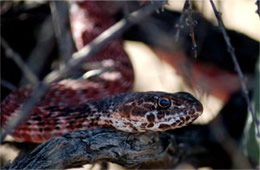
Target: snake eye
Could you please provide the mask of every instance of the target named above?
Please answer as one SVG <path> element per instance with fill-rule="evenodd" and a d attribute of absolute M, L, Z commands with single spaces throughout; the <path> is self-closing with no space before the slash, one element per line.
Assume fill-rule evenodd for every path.
<path fill-rule="evenodd" d="M 161 98 L 160 100 L 159 98 L 158 104 L 161 108 L 165 109 L 170 107 L 171 105 L 171 101 L 169 99 L 165 98 Z"/>

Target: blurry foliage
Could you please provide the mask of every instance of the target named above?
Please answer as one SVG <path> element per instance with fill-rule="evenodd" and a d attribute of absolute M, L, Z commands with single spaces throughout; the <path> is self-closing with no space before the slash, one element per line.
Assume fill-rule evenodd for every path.
<path fill-rule="evenodd" d="M 244 135 L 242 139 L 242 149 L 244 153 L 248 158 L 259 166 L 260 164 L 260 138 L 256 133 L 256 127 L 254 126 L 259 126 L 259 124 L 254 123 L 252 117 L 253 116 L 249 113 L 248 112 L 247 122 L 244 131 Z M 252 101 L 255 108 L 255 112 L 258 118 L 258 123 L 260 119 L 260 61 L 258 58 L 258 62 L 256 72 L 256 83 L 254 91 L 253 101 Z"/>

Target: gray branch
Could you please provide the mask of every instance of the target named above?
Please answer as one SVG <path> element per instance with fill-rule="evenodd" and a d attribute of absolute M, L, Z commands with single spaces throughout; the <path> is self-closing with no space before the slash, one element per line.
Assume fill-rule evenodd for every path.
<path fill-rule="evenodd" d="M 4 169 L 61 169 L 79 167 L 85 164 L 92 163 L 103 160 L 117 163 L 127 167 L 134 167 L 142 163 L 154 160 L 162 160 L 167 152 L 168 144 L 164 145 L 160 139 L 159 133 L 153 133 L 131 134 L 117 131 L 110 129 L 93 129 L 95 130 L 83 131 L 76 131 L 66 134 L 61 137 L 52 138 L 39 146 L 32 152 L 22 160 L 7 165 Z"/>
<path fill-rule="evenodd" d="M 80 167 L 86 164 L 91 164 L 100 161 L 104 161 L 113 162 L 129 168 L 148 169 L 171 169 L 183 162 L 190 163 L 195 167 L 199 167 L 213 165 L 221 165 L 214 167 L 223 168 L 223 162 L 228 160 L 233 162 L 234 168 L 239 168 L 248 169 L 253 168 L 247 163 L 247 159 L 239 153 L 237 144 L 233 142 L 228 145 L 226 143 L 230 141 L 228 135 L 225 135 L 225 138 L 220 138 L 223 130 L 219 127 L 223 126 L 215 123 L 210 125 L 192 125 L 166 132 L 134 133 L 127 133 L 107 128 L 103 128 L 77 131 L 71 132 L 59 137 L 52 138 L 40 145 L 33 151 L 22 159 L 18 159 L 7 164 L 3 169 L 60 169 Z M 230 146 L 228 154 L 222 146 L 226 144 L 225 148 Z M 215 136 L 211 128 L 215 129 L 219 129 Z M 230 156 L 235 156 L 235 160 L 229 159 Z"/>

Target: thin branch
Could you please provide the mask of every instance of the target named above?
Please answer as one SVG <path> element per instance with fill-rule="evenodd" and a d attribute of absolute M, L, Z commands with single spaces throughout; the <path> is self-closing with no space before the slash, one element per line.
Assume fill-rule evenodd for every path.
<path fill-rule="evenodd" d="M 4 87 L 5 87 L 10 90 L 13 91 L 16 89 L 17 89 L 17 87 L 11 83 L 6 80 L 5 80 L 1 78 L 0 80 L 0 84 Z"/>
<path fill-rule="evenodd" d="M 192 49 L 194 53 L 194 58 L 197 58 L 197 49 L 198 47 L 196 41 L 194 31 L 194 27 L 193 29 L 194 23 L 192 17 L 192 5 L 190 1 L 191 0 L 186 0 L 183 7 L 182 13 L 178 21 L 175 26 L 176 28 L 176 32 L 175 37 L 176 43 L 180 38 L 180 36 L 181 30 L 185 28 L 185 25 L 189 27 L 189 32 L 192 42 Z"/>
<path fill-rule="evenodd" d="M 180 35 L 181 29 L 185 28 L 184 27 L 184 23 L 183 25 L 185 18 L 185 14 L 187 13 L 184 12 L 184 8 L 183 10 L 180 17 L 179 18 L 179 19 L 175 25 L 176 30 L 175 37 L 175 41 L 178 42 L 180 38 Z M 185 3 L 184 6 L 185 8 Z M 186 1 L 185 2 L 186 4 Z"/>
<path fill-rule="evenodd" d="M 28 118 L 31 110 L 36 103 L 39 99 L 39 98 L 43 96 L 48 88 L 52 82 L 56 81 L 62 78 L 72 71 L 75 68 L 80 66 L 84 61 L 92 56 L 101 49 L 109 42 L 120 35 L 128 28 L 132 25 L 138 23 L 151 14 L 155 10 L 162 6 L 165 1 L 156 1 L 138 10 L 133 12 L 127 17 L 122 19 L 101 34 L 90 43 L 77 52 L 73 54 L 72 58 L 68 63 L 66 67 L 63 67 L 59 70 L 55 70 L 48 74 L 43 80 L 43 82 L 39 83 L 33 91 L 30 98 L 26 100 L 22 107 L 17 114 L 12 117 L 7 123 L 7 126 L 3 130 L 0 141 L 2 142 L 6 136 L 8 134 L 14 130 L 17 126 Z"/>
<path fill-rule="evenodd" d="M 235 51 L 232 45 L 225 29 L 224 24 L 222 20 L 219 12 L 218 12 L 214 3 L 213 0 L 210 0 L 210 2 L 216 17 L 219 25 L 219 29 L 220 29 L 222 33 L 228 49 L 227 49 L 230 54 L 232 58 L 233 64 L 234 62 L 235 69 L 237 73 L 240 80 L 240 83 L 242 88 L 243 94 L 245 98 L 250 112 L 252 116 L 256 126 L 257 136 L 260 137 L 260 122 L 257 117 L 253 108 L 252 104 L 248 95 L 248 88 L 247 88 L 243 74 L 236 58 L 237 58 L 234 51 Z"/>
<path fill-rule="evenodd" d="M 188 23 L 190 30 L 190 34 L 192 42 L 192 49 L 194 53 L 192 54 L 194 54 L 194 58 L 197 58 L 197 54 L 198 56 L 197 51 L 198 47 L 196 41 L 194 30 L 194 26 L 193 28 L 194 23 L 192 17 L 192 5 L 190 1 L 191 0 L 186 0 L 187 7 Z"/>
<path fill-rule="evenodd" d="M 51 16 L 48 16 L 40 26 L 40 28 L 36 37 L 37 42 L 36 40 L 35 46 L 31 52 L 29 56 L 26 61 L 26 63 L 35 74 L 39 77 L 48 59 L 48 57 L 54 48 L 55 46 L 55 37 L 53 29 L 53 24 Z M 27 75 L 23 75 L 23 76 L 20 83 L 21 85 L 25 84 L 29 84 L 26 81 L 24 76 L 26 76 Z"/>
<path fill-rule="evenodd" d="M 260 18 L 260 0 L 256 0 L 256 3 L 255 3 L 257 7 L 256 13 L 259 15 Z"/>
<path fill-rule="evenodd" d="M 69 6 L 67 1 L 52 1 L 51 0 L 50 5 L 52 16 L 54 29 L 58 44 L 59 50 L 60 55 L 62 60 L 61 64 L 66 64 L 69 60 L 71 57 L 74 50 L 74 45 L 72 36 L 71 32 L 69 28 Z"/>
<path fill-rule="evenodd" d="M 7 56 L 13 59 L 14 61 L 19 67 L 22 71 L 23 73 L 29 81 L 29 82 L 33 84 L 33 85 L 38 84 L 39 81 L 37 77 L 31 69 L 23 62 L 22 57 L 11 48 L 8 43 L 4 40 L 2 36 L 0 37 L 1 39 L 1 43 L 3 47 L 5 50 L 6 56 Z"/>

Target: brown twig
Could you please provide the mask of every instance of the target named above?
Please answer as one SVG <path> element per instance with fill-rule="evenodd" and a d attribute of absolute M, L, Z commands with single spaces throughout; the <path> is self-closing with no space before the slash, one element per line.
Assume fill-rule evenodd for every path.
<path fill-rule="evenodd" d="M 180 34 L 181 30 L 185 28 L 185 26 L 186 24 L 189 28 L 190 35 L 192 42 L 192 47 L 194 54 L 194 58 L 197 58 L 197 45 L 194 32 L 194 28 L 193 27 L 194 23 L 192 17 L 192 5 L 190 1 L 191 0 L 186 0 L 183 7 L 182 13 L 178 21 L 175 26 L 176 28 L 176 32 L 175 37 L 176 43 L 179 40 L 180 36 Z"/>
<path fill-rule="evenodd" d="M 197 50 L 198 46 L 197 46 L 194 30 L 194 26 L 193 28 L 194 23 L 192 17 L 192 5 L 190 1 L 191 0 L 186 0 L 184 7 L 187 6 L 186 8 L 188 17 L 188 25 L 190 29 L 190 34 L 192 42 L 192 49 L 194 53 L 194 58 L 197 58 Z"/>
<path fill-rule="evenodd" d="M 246 100 L 249 110 L 252 116 L 255 123 L 257 132 L 257 136 L 260 137 L 260 129 L 259 131 L 260 126 L 260 122 L 257 117 L 255 113 L 252 105 L 250 101 L 250 99 L 248 95 L 248 88 L 247 88 L 243 74 L 236 58 L 235 51 L 230 41 L 229 37 L 226 32 L 224 24 L 222 20 L 219 12 L 218 12 L 214 3 L 213 0 L 210 0 L 211 5 L 218 22 L 219 28 L 220 29 L 222 33 L 228 49 L 227 49 L 229 53 L 230 54 L 235 67 L 235 69 L 238 75 L 244 96 Z"/>
<path fill-rule="evenodd" d="M 110 41 L 120 35 L 128 28 L 132 25 L 138 23 L 151 14 L 153 11 L 162 6 L 165 1 L 156 1 L 146 6 L 139 10 L 132 12 L 129 16 L 122 19 L 101 34 L 90 43 L 77 52 L 73 54 L 72 58 L 69 61 L 66 67 L 63 67 L 59 70 L 55 70 L 50 73 L 44 78 L 42 82 L 37 85 L 32 92 L 31 97 L 25 101 L 25 102 L 22 106 L 21 110 L 8 121 L 6 126 L 2 132 L 0 141 L 2 142 L 6 136 L 8 134 L 14 130 L 18 125 L 27 119 L 32 108 L 36 103 L 44 94 L 52 82 L 59 80 L 65 76 L 75 68 L 81 65 L 84 61 L 92 56 L 101 49 L 105 45 Z"/>
<path fill-rule="evenodd" d="M 176 30 L 175 37 L 175 41 L 178 42 L 180 38 L 180 35 L 181 29 L 185 28 L 184 27 L 184 22 L 186 13 L 184 11 L 184 7 L 180 17 L 179 18 L 179 19 L 175 25 Z M 184 6 L 185 8 L 186 0 L 185 2 Z"/>

